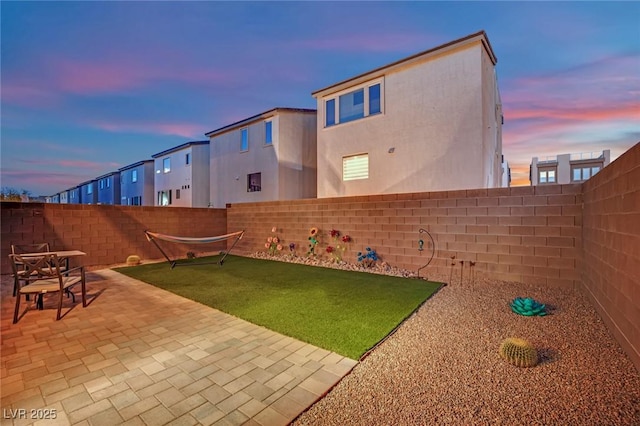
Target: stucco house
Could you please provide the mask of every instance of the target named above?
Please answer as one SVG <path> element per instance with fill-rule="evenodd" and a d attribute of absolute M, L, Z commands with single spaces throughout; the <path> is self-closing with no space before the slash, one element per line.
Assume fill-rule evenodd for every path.
<path fill-rule="evenodd" d="M 602 150 L 604 151 L 582 153 L 562 154 L 556 156 L 540 157 L 533 157 L 530 166 L 530 181 L 532 186 L 551 184 L 563 184 L 584 182 L 597 173 L 610 163 L 610 150 Z"/>
<path fill-rule="evenodd" d="M 210 183 L 209 152 L 209 140 L 204 141 L 191 141 L 158 153 L 152 156 L 154 160 L 155 178 L 154 176 L 155 200 L 155 206 L 194 207 L 206 207 L 210 205 L 209 199 Z"/>
<path fill-rule="evenodd" d="M 98 195 L 97 194 L 99 204 L 107 204 L 109 205 L 120 204 L 120 173 L 115 171 L 103 175 L 96 178 L 96 183 Z"/>
<path fill-rule="evenodd" d="M 499 187 L 502 183 L 502 109 L 495 68 L 497 60 L 485 32 L 481 31 L 329 86 L 311 93 L 317 100 L 318 117 L 317 126 L 317 197 L 325 197 Z"/>
<path fill-rule="evenodd" d="M 155 205 L 154 196 L 154 160 L 150 159 L 134 163 L 119 169 L 120 177 L 120 205 L 130 205 L 151 206 Z"/>
<path fill-rule="evenodd" d="M 96 182 L 98 182 L 94 179 L 81 183 L 79 186 L 79 198 L 81 204 L 97 204 L 98 202 L 97 187 Z"/>
<path fill-rule="evenodd" d="M 213 207 L 221 208 L 230 203 L 253 202 L 310 198 L 316 198 L 316 111 L 311 109 L 275 108 L 206 133 L 210 140 L 210 165 L 211 175 L 210 198 Z"/>

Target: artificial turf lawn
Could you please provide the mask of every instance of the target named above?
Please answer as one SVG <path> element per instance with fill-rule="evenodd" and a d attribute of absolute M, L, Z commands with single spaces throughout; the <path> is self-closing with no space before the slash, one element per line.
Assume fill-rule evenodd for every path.
<path fill-rule="evenodd" d="M 358 359 L 387 335 L 440 287 L 439 283 L 359 272 L 348 271 L 228 255 L 222 268 L 218 264 L 190 265 L 185 264 L 218 261 L 218 256 L 178 262 L 182 265 L 170 270 L 168 263 L 161 263 L 115 269 L 124 274 L 256 324 L 354 359 Z"/>

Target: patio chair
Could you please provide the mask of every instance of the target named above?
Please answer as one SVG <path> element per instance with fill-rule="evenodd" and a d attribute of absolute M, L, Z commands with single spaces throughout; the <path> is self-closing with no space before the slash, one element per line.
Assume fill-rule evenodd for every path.
<path fill-rule="evenodd" d="M 20 244 L 11 244 L 11 254 L 38 253 L 45 252 L 49 252 L 50 248 L 49 244 L 45 242 L 46 243 Z M 14 277 L 14 281 L 13 296 L 15 297 L 17 293 L 18 286 L 15 280 L 15 275 Z M 20 279 L 26 280 L 28 285 L 28 281 L 31 277 L 25 276 L 21 274 L 22 278 Z M 24 270 L 24 265 L 21 264 L 17 264 L 19 270 Z M 32 278 L 36 278 L 35 276 Z"/>
<path fill-rule="evenodd" d="M 86 288 L 85 271 L 83 266 L 65 270 L 60 269 L 65 260 L 59 259 L 56 253 L 44 253 L 40 255 L 26 255 L 14 254 L 10 255 L 17 291 L 16 302 L 13 323 L 17 323 L 20 309 L 20 300 L 22 295 L 26 296 L 32 294 L 37 296 L 36 303 L 41 310 L 43 306 L 43 295 L 51 293 L 59 293 L 56 320 L 60 320 L 63 298 L 63 294 L 71 291 L 72 287 L 80 282 L 83 307 L 86 307 Z M 28 283 L 25 285 L 20 285 L 23 281 Z"/>

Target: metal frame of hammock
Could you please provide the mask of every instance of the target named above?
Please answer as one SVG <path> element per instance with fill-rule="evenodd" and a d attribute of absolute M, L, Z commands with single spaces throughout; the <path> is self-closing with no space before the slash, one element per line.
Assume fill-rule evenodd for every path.
<path fill-rule="evenodd" d="M 213 262 L 190 263 L 182 265 L 176 263 L 176 260 L 171 260 L 162 248 L 158 244 L 155 240 L 158 239 L 174 243 L 193 244 L 208 244 L 223 241 L 235 237 L 236 239 L 228 250 L 225 250 L 222 258 L 217 262 L 221 267 L 223 264 L 225 259 L 229 253 L 243 236 L 245 231 L 244 230 L 219 236 L 198 238 L 194 237 L 185 237 L 173 236 L 144 230 L 145 234 L 148 241 L 152 242 L 161 252 L 170 264 L 172 269 L 176 266 L 201 265 L 206 264 L 212 264 Z"/>

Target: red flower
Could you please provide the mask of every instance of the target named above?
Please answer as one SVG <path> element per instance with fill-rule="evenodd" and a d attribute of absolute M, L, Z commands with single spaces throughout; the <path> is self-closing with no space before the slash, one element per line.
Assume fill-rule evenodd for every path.
<path fill-rule="evenodd" d="M 326 249 L 327 253 L 332 253 L 334 250 L 335 249 L 331 246 L 328 246 Z"/>
<path fill-rule="evenodd" d="M 338 230 L 332 229 L 330 232 L 331 237 L 333 237 L 334 238 L 339 236 L 340 234 Z"/>
<path fill-rule="evenodd" d="M 342 241 L 346 243 L 350 242 L 351 241 L 351 237 L 348 235 L 346 235 L 342 237 Z"/>

